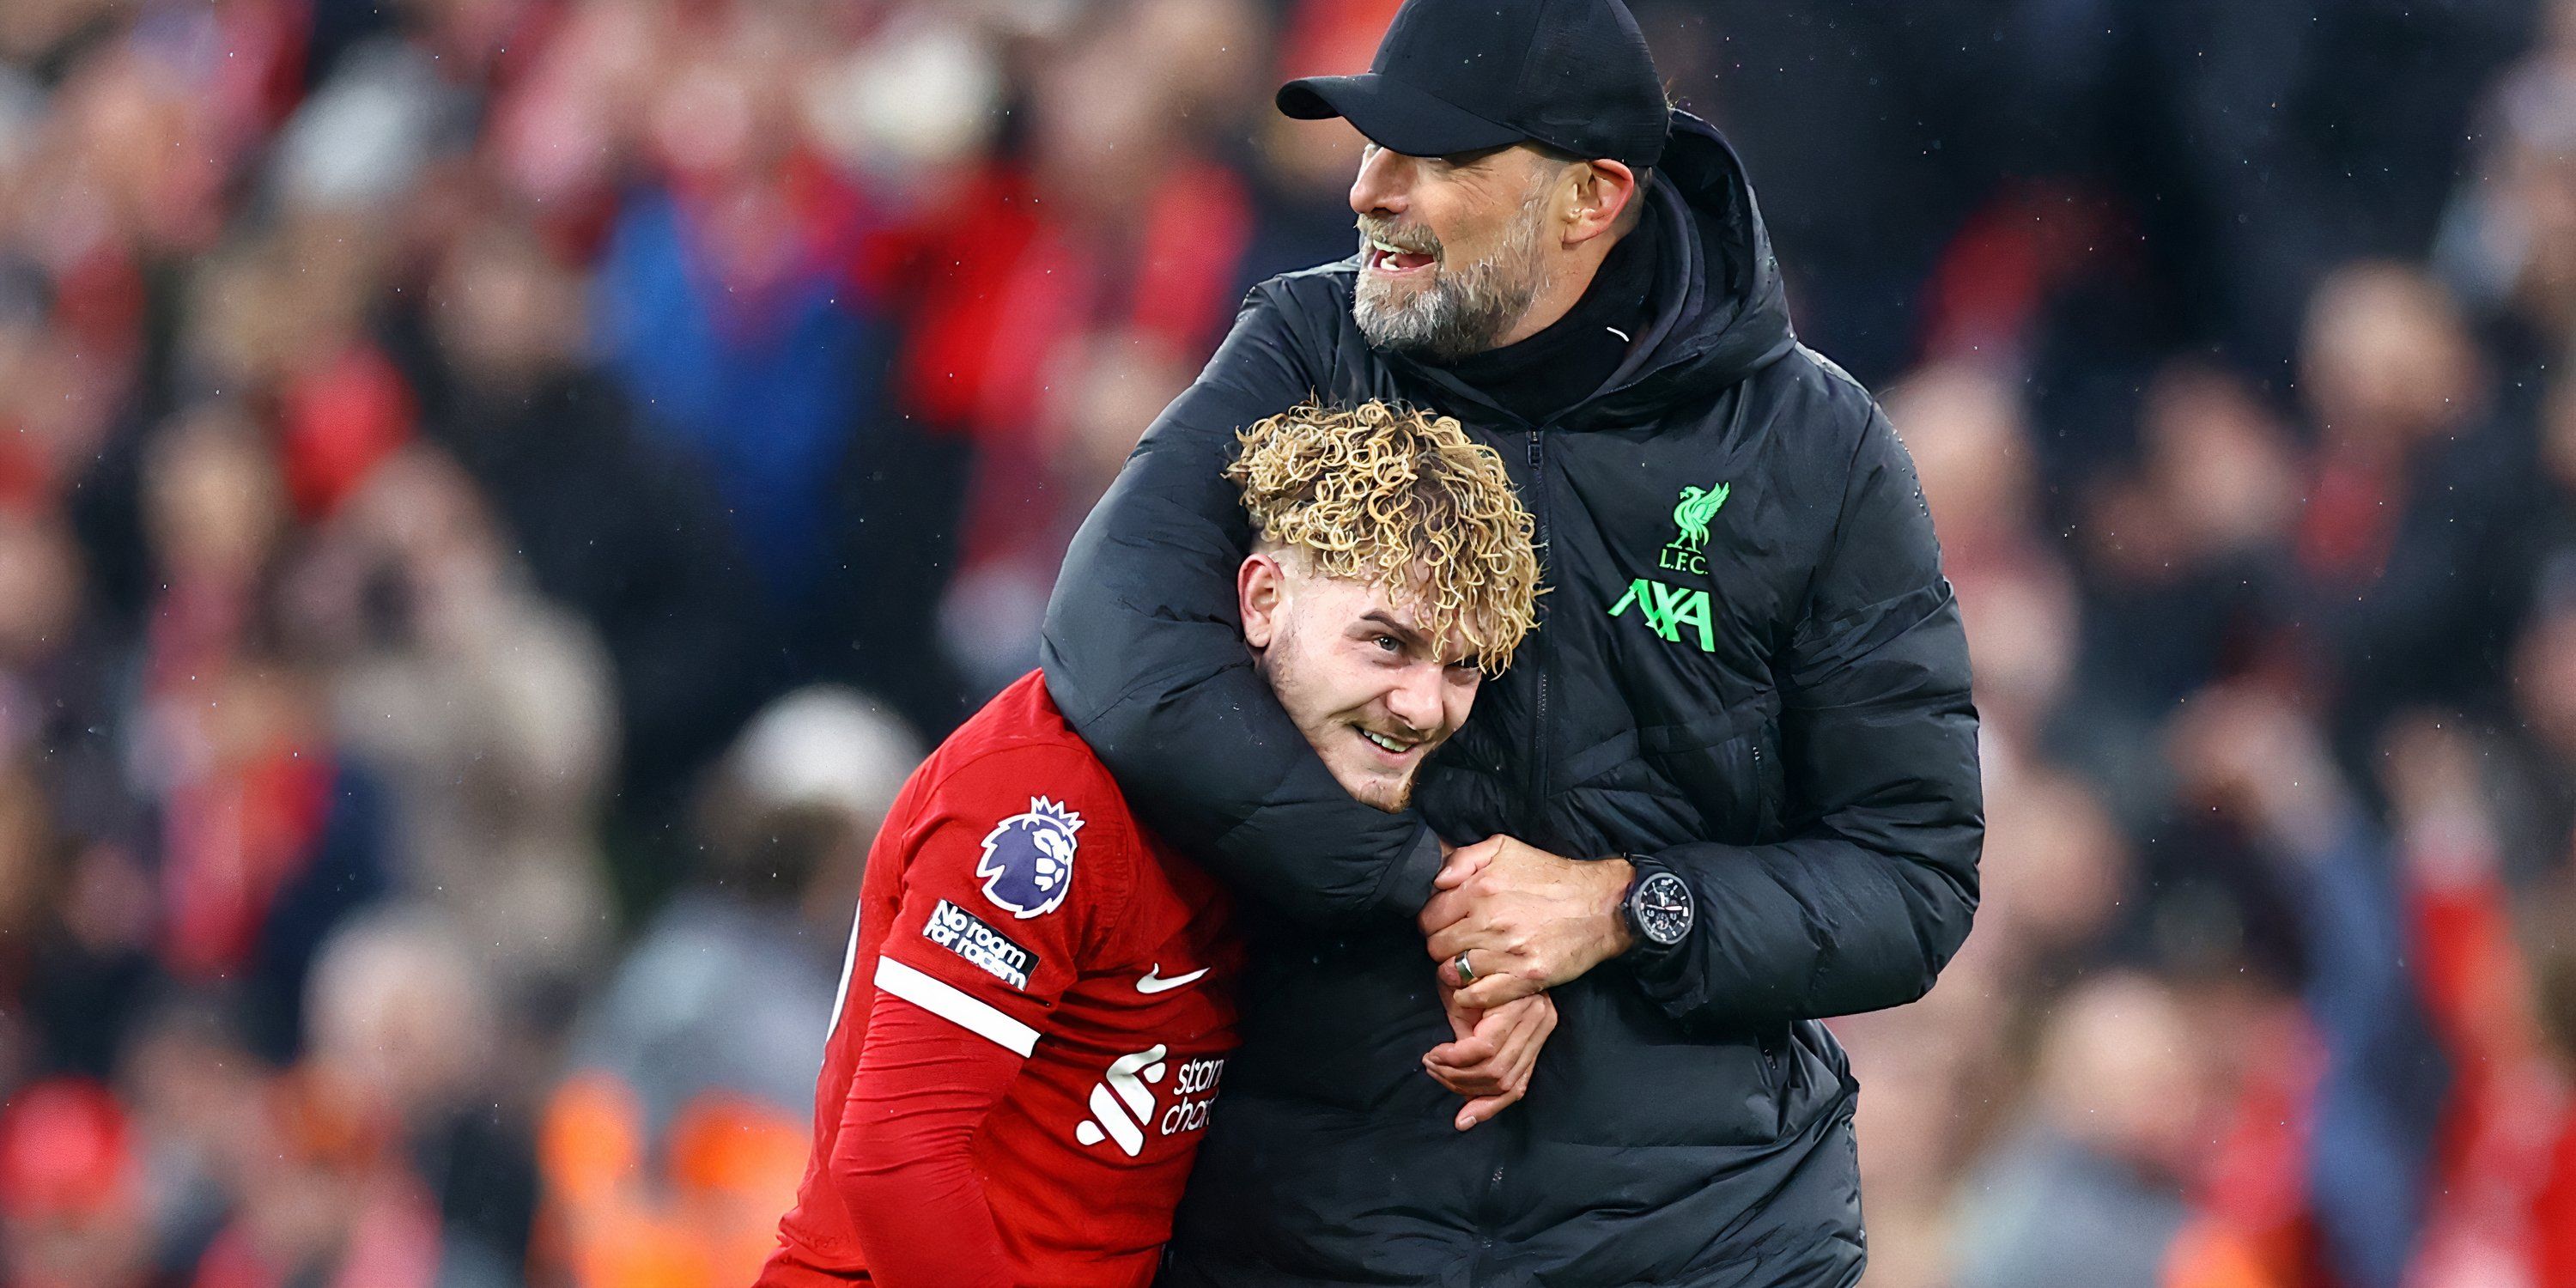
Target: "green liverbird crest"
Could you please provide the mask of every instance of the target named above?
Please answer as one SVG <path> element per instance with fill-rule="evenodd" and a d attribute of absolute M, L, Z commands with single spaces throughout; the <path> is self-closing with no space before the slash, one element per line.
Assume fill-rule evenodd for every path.
<path fill-rule="evenodd" d="M 1727 499 L 1730 489 L 1728 484 L 1720 483 L 1710 490 L 1688 485 L 1683 489 L 1672 515 L 1680 532 L 1674 543 L 1696 553 L 1702 549 L 1709 537 L 1709 522 Z"/>

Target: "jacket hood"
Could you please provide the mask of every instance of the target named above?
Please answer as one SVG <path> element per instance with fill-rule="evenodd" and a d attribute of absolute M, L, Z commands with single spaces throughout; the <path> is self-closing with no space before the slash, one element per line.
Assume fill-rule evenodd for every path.
<path fill-rule="evenodd" d="M 1661 311 L 1625 361 L 1595 393 L 1553 419 L 1568 428 L 1657 420 L 1666 409 L 1731 386 L 1789 352 L 1796 344 L 1776 259 L 1743 166 L 1734 148 L 1712 124 L 1676 109 L 1670 138 L 1645 199 L 1659 203 L 1665 216 L 1651 224 L 1666 241 L 1659 259 Z M 1493 407 L 1485 396 L 1446 371 L 1389 353 L 1386 360 L 1467 400 Z"/>
<path fill-rule="evenodd" d="M 1677 218 L 1665 218 L 1663 311 L 1631 356 L 1596 395 L 1569 411 L 1563 420 L 1578 426 L 1605 420 L 1633 422 L 1739 382 L 1789 352 L 1796 343 L 1779 266 L 1740 156 L 1714 125 L 1676 109 L 1672 133 L 1649 195 Z"/>

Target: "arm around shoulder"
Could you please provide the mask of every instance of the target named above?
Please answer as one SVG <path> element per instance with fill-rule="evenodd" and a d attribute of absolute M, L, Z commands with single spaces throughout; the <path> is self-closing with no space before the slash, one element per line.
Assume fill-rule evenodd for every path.
<path fill-rule="evenodd" d="M 1227 339 L 1195 383 L 1159 417 L 1073 541 L 1049 607 L 1041 653 L 1050 692 L 1071 723 L 1115 774 L 1139 817 L 1256 901 L 1304 922 L 1330 924 L 1413 914 L 1427 898 L 1440 858 L 1437 841 L 1413 814 L 1385 814 L 1353 800 L 1332 778 L 1257 674 L 1240 635 L 1234 577 L 1252 538 L 1237 493 L 1223 477 L 1240 429 L 1315 396 L 1323 382 L 1297 342 L 1288 293 L 1272 284 L 1254 290 Z"/>

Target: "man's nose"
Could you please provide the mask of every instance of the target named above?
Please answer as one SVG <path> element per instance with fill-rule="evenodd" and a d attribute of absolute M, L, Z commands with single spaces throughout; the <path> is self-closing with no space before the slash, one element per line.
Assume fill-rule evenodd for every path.
<path fill-rule="evenodd" d="M 1441 687 L 1444 679 L 1443 668 L 1437 664 L 1417 664 L 1406 668 L 1403 675 L 1387 695 L 1386 700 L 1390 712 L 1416 732 L 1427 734 L 1439 731 L 1443 722 Z"/>
<path fill-rule="evenodd" d="M 1360 167 L 1349 193 L 1349 205 L 1359 215 L 1401 215 L 1407 207 L 1407 193 L 1413 159 L 1381 147 L 1371 147 L 1364 152 Z"/>

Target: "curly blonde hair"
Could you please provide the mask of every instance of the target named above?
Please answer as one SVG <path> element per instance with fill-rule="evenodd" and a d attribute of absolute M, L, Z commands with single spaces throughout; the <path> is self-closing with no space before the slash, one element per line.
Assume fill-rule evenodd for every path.
<path fill-rule="evenodd" d="M 1240 453 L 1225 475 L 1241 487 L 1245 506 L 1261 538 L 1303 550 L 1322 575 L 1371 582 L 1422 616 L 1423 630 L 1434 640 L 1458 637 L 1481 667 L 1498 673 L 1536 623 L 1539 571 L 1532 518 L 1517 500 L 1499 455 L 1471 439 L 1457 420 L 1372 400 L 1348 409 L 1308 402 L 1239 433 Z"/>

